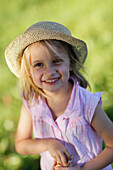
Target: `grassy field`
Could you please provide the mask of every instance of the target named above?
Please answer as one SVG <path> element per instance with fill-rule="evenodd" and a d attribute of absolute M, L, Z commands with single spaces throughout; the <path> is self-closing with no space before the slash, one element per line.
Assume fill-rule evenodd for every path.
<path fill-rule="evenodd" d="M 59 22 L 67 26 L 71 31 L 73 36 L 82 39 L 87 43 L 88 47 L 88 56 L 85 64 L 86 72 L 87 72 L 86 76 L 90 83 L 92 88 L 93 92 L 99 91 L 103 91 L 103 107 L 109 117 L 113 120 L 113 43 L 112 39 L 113 35 L 113 9 L 112 11 L 113 4 L 113 0 L 80 0 L 27 0 L 5 0 L 0 2 L 0 170 L 34 170 L 39 169 L 39 155 L 33 156 L 22 156 L 18 155 L 15 151 L 14 144 L 15 133 L 19 116 L 21 105 L 21 101 L 19 95 L 18 83 L 18 79 L 10 72 L 5 61 L 4 54 L 5 49 L 10 42 L 15 38 L 23 33 L 29 26 L 38 21 L 46 20 L 50 20 Z"/>

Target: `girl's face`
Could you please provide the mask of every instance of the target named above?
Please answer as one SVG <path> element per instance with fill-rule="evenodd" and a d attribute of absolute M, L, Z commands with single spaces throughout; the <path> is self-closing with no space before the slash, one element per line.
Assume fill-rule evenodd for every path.
<path fill-rule="evenodd" d="M 32 44 L 29 49 L 30 50 L 31 74 L 34 82 L 38 88 L 42 89 L 45 94 L 47 94 L 51 92 L 58 92 L 65 89 L 65 91 L 67 91 L 69 87 L 70 68 L 70 62 L 69 57 L 66 51 L 65 50 L 61 50 L 63 51 L 57 49 L 57 53 L 54 55 L 42 44 L 38 42 L 33 44 Z"/>

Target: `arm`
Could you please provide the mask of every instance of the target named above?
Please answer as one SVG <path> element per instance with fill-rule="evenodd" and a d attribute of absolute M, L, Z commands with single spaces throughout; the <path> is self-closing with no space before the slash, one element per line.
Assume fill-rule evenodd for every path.
<path fill-rule="evenodd" d="M 94 116 L 91 123 L 92 126 L 102 138 L 104 141 L 106 145 L 106 148 L 98 155 L 94 158 L 88 162 L 82 167 L 81 168 L 74 166 L 76 167 L 69 167 L 65 168 L 61 167 L 56 168 L 56 169 L 61 170 L 92 170 L 100 170 L 113 162 L 113 124 L 109 118 L 107 116 L 105 112 L 101 109 L 100 105 L 97 105 L 94 115 Z"/>
<path fill-rule="evenodd" d="M 32 137 L 32 119 L 31 115 L 27 109 L 23 104 L 21 110 L 20 119 L 18 124 L 17 131 L 15 141 L 15 147 L 17 152 L 21 154 L 37 154 L 39 153 L 47 150 L 46 145 L 43 144 L 42 143 L 43 147 L 40 146 L 42 142 L 41 143 L 39 139 L 33 140 Z M 45 142 L 43 139 L 43 143 Z"/>
<path fill-rule="evenodd" d="M 60 162 L 64 165 L 67 165 L 67 160 L 65 159 L 71 156 L 63 144 L 58 141 L 58 140 L 50 138 L 42 139 L 32 139 L 32 129 L 33 131 L 32 124 L 32 119 L 31 115 L 27 109 L 23 104 L 22 106 L 21 113 L 19 122 L 16 135 L 15 144 L 16 151 L 20 154 L 30 155 L 33 154 L 38 154 L 45 151 L 49 151 L 51 155 L 55 160 Z"/>
<path fill-rule="evenodd" d="M 87 163 L 86 163 L 82 169 L 85 170 L 91 170 L 89 169 L 95 170 L 99 170 L 105 167 L 113 162 L 113 124 L 109 118 L 107 116 L 105 112 L 101 109 L 100 105 L 97 105 L 97 107 L 95 111 L 94 116 L 91 123 L 92 126 L 102 138 L 104 141 L 106 145 L 106 148 L 97 156 L 93 159 Z"/>

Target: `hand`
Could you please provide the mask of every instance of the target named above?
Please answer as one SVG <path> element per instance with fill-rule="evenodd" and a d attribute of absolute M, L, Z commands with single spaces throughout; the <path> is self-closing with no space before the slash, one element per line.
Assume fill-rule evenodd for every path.
<path fill-rule="evenodd" d="M 75 167 L 56 167 L 55 170 L 81 170 L 81 168 L 79 167 L 73 166 Z"/>
<path fill-rule="evenodd" d="M 62 143 L 55 139 L 50 139 L 49 143 L 48 144 L 48 150 L 53 158 L 54 158 L 55 162 L 57 162 L 58 161 L 61 165 L 66 166 L 67 166 L 67 163 L 71 156 L 70 155 L 68 151 L 64 145 Z"/>

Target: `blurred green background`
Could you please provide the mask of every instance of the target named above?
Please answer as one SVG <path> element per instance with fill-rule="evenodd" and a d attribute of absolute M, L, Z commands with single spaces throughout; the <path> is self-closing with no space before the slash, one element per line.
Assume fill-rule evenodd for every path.
<path fill-rule="evenodd" d="M 37 21 L 48 20 L 56 21 L 65 25 L 71 30 L 73 36 L 82 39 L 87 43 L 88 47 L 88 56 L 85 64 L 86 72 L 87 72 L 86 77 L 89 81 L 91 85 L 93 92 L 99 91 L 103 91 L 103 107 L 106 112 L 112 121 L 113 119 L 113 39 L 113 0 L 49 0 L 1 0 L 0 3 L 0 170 L 34 170 L 39 169 L 39 155 L 31 156 L 24 156 L 18 155 L 15 151 L 14 145 L 14 141 L 17 124 L 19 119 L 19 115 L 21 106 L 21 101 L 19 95 L 18 83 L 18 79 L 10 72 L 7 66 L 5 61 L 4 54 L 5 49 L 10 42 L 18 36 L 22 34 L 27 28 Z"/>

